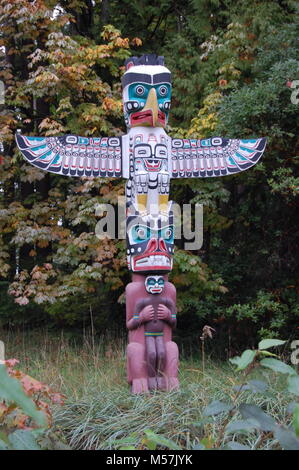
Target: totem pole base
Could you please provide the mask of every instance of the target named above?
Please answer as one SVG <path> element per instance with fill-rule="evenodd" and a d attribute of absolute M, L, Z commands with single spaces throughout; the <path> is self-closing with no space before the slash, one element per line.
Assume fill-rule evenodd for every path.
<path fill-rule="evenodd" d="M 177 345 L 172 340 L 172 330 L 176 323 L 175 305 L 176 293 L 174 285 L 167 281 L 167 276 L 146 275 L 133 274 L 132 282 L 126 287 L 127 321 L 127 326 L 129 330 L 129 343 L 127 347 L 127 374 L 132 394 L 139 394 L 156 390 L 171 391 L 179 388 L 178 371 L 179 354 Z M 155 286 L 154 282 L 160 283 L 160 288 Z M 148 283 L 152 283 L 153 287 L 147 286 Z"/>

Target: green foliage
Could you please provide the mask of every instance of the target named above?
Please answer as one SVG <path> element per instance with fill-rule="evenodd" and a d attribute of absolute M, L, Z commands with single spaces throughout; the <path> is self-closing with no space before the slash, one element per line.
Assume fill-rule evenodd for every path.
<path fill-rule="evenodd" d="M 295 395 L 299 396 L 299 378 L 297 375 L 293 375 L 293 374 L 288 377 L 288 391 L 294 394 Z M 298 410 L 297 413 L 298 415 Z"/>
<path fill-rule="evenodd" d="M 259 333 L 264 337 L 268 331 L 278 332 L 286 322 L 288 309 L 287 305 L 275 300 L 274 296 L 267 292 L 259 291 L 257 294 L 257 298 L 247 304 L 236 304 L 229 307 L 226 311 L 226 315 L 228 318 L 233 316 L 235 319 L 240 321 L 245 319 L 249 319 L 260 327 Z M 265 320 L 270 313 L 269 325 L 266 324 Z"/>
<path fill-rule="evenodd" d="M 111 25 L 105 25 L 92 38 L 76 32 L 75 24 L 80 29 L 85 15 L 84 2 L 76 2 L 75 11 L 67 5 L 53 16 L 53 5 L 41 0 L 35 4 L 22 0 L 17 5 L 13 2 L 0 2 L 2 18 L 1 45 L 6 47 L 1 51 L 2 70 L 0 78 L 6 82 L 5 108 L 0 117 L 1 125 L 0 137 L 4 142 L 4 164 L 0 167 L 1 192 L 1 275 L 8 281 L 10 295 L 14 297 L 17 304 L 31 313 L 22 322 L 32 324 L 32 318 L 41 316 L 45 318 L 48 311 L 57 311 L 59 305 L 67 300 L 74 304 L 78 304 L 76 295 L 85 297 L 88 310 L 95 307 L 98 312 L 112 291 L 113 303 L 117 302 L 124 284 L 122 279 L 125 263 L 121 256 L 124 250 L 123 245 L 110 241 L 99 243 L 94 232 L 98 219 L 95 214 L 95 205 L 99 202 L 116 202 L 117 195 L 124 193 L 121 183 L 106 181 L 104 186 L 99 179 L 93 182 L 69 181 L 39 171 L 25 164 L 14 146 L 13 134 L 20 125 L 24 133 L 55 135 L 66 132 L 87 135 L 119 134 L 121 130 L 120 71 L 119 66 L 129 54 L 129 39 L 121 37 L 120 32 Z M 56 321 L 61 322 L 61 318 L 72 324 L 85 319 L 79 313 L 68 309 L 57 317 Z M 2 324 L 13 324 L 19 321 L 18 316 L 6 311 L 1 314 Z M 3 284 L 3 297 L 8 285 Z M 38 309 L 33 303 L 47 307 Z M 19 32 L 15 35 L 16 20 Z M 99 299 L 95 306 L 94 296 Z"/>
<path fill-rule="evenodd" d="M 8 437 L 8 446 L 3 440 L 2 442 L 5 450 L 41 450 L 40 446 L 37 443 L 33 431 L 29 430 L 18 430 L 11 433 Z M 1 446 L 1 440 L 0 443 Z"/>
<path fill-rule="evenodd" d="M 245 350 L 240 357 L 238 356 L 229 360 L 233 364 L 237 365 L 237 371 L 244 370 L 253 360 L 255 356 L 256 352 L 251 350 Z"/>
<path fill-rule="evenodd" d="M 52 423 L 52 411 L 49 406 L 49 402 L 52 404 L 62 404 L 63 395 L 55 393 L 46 385 L 14 368 L 18 361 L 13 359 L 0 364 L 0 450 L 40 450 L 48 448 L 58 448 L 60 444 L 63 448 L 64 443 L 59 441 L 51 432 L 50 427 Z"/>
<path fill-rule="evenodd" d="M 283 374 L 292 375 L 296 374 L 296 371 L 290 366 L 276 359 L 272 358 L 266 358 L 261 361 L 261 365 L 264 367 L 270 368 L 276 372 L 283 373 Z"/>
<path fill-rule="evenodd" d="M 200 138 L 215 135 L 240 138 L 264 136 L 269 140 L 262 162 L 244 174 L 220 179 L 171 182 L 171 199 L 181 204 L 191 201 L 204 204 L 204 242 L 201 250 L 183 253 L 181 242 L 177 242 L 176 265 L 171 277 L 178 289 L 178 305 L 182 321 L 179 325 L 180 337 L 197 340 L 198 333 L 206 322 L 216 328 L 218 341 L 213 350 L 234 354 L 249 347 L 261 338 L 296 335 L 298 314 L 298 184 L 297 123 L 298 105 L 291 102 L 291 83 L 298 78 L 298 39 L 295 2 L 193 0 L 152 2 L 141 0 L 118 2 L 62 1 L 58 12 L 53 2 L 42 0 L 35 2 L 1 0 L 0 78 L 5 84 L 5 104 L 0 106 L 0 139 L 4 146 L 3 161 L 0 167 L 0 296 L 0 323 L 4 326 L 54 324 L 82 328 L 92 318 L 96 326 L 105 329 L 109 326 L 123 327 L 123 290 L 130 277 L 125 266 L 125 245 L 123 241 L 98 240 L 95 235 L 95 227 L 99 219 L 95 214 L 95 204 L 106 202 L 116 204 L 117 197 L 124 194 L 124 182 L 113 180 L 74 180 L 44 173 L 26 164 L 14 144 L 14 133 L 19 128 L 28 135 L 54 135 L 73 133 L 89 136 L 119 135 L 125 131 L 122 115 L 120 76 L 123 70 L 123 61 L 128 55 L 154 52 L 164 56 L 173 76 L 173 99 L 169 135 Z"/>
<path fill-rule="evenodd" d="M 274 371 L 265 366 L 263 361 L 270 348 L 277 348 L 286 342 L 267 338 L 260 346 L 268 348 L 251 350 L 251 360 L 237 372 L 239 361 L 233 359 L 234 368 L 208 363 L 203 374 L 199 362 L 189 362 L 182 365 L 180 375 L 181 390 L 166 393 L 156 392 L 135 397 L 129 394 L 119 381 L 115 384 L 115 377 L 109 377 L 102 369 L 111 370 L 111 363 L 105 363 L 102 358 L 100 376 L 85 377 L 86 387 L 78 397 L 77 392 L 69 398 L 65 406 L 57 412 L 55 422 L 74 449 L 163 450 L 190 450 L 229 449 L 265 450 L 298 449 L 298 403 L 294 402 L 298 396 L 298 375 L 293 368 L 281 360 L 276 359 L 278 366 Z M 112 368 L 122 366 L 122 362 L 115 361 Z"/>
<path fill-rule="evenodd" d="M 8 403 L 12 402 L 19 406 L 23 410 L 25 414 L 33 418 L 37 425 L 42 427 L 46 425 L 46 417 L 42 412 L 38 410 L 35 404 L 25 393 L 22 387 L 20 382 L 15 378 L 11 377 L 8 373 L 4 364 L 0 364 L 0 397 Z"/>
<path fill-rule="evenodd" d="M 4 425 L 6 427 L 9 422 L 6 415 L 12 410 L 17 406 L 28 416 L 32 418 L 39 427 L 44 428 L 47 426 L 47 422 L 46 415 L 38 409 L 36 405 L 26 394 L 22 387 L 21 382 L 9 375 L 4 364 L 0 364 L 0 397 L 3 401 L 0 404 L 1 409 L 0 424 L 0 450 L 41 450 L 40 446 L 37 444 L 33 430 L 18 429 L 12 432 L 6 433 L 2 430 Z M 22 420 L 16 416 L 14 420 L 15 427 Z"/>
<path fill-rule="evenodd" d="M 258 345 L 259 350 L 265 350 L 275 346 L 279 346 L 280 345 L 285 344 L 285 341 L 280 340 L 276 339 L 270 339 L 272 340 L 267 339 L 263 339 L 265 340 L 260 341 Z"/>
<path fill-rule="evenodd" d="M 298 438 L 299 436 L 299 404 L 297 404 L 294 409 L 293 413 L 293 417 L 292 424 L 294 428 L 296 434 Z M 298 393 L 299 385 L 297 379 L 297 395 Z"/>
<path fill-rule="evenodd" d="M 144 431 L 144 435 L 140 437 L 140 441 L 137 445 L 137 449 L 148 450 L 157 450 L 163 448 L 174 450 L 181 450 L 181 447 L 173 441 L 155 433 L 149 429 Z M 136 433 L 132 433 L 132 435 L 125 438 L 116 440 L 114 444 L 118 450 L 136 450 L 136 438 L 137 437 Z M 135 444 L 135 445 L 130 445 L 131 443 Z"/>
<path fill-rule="evenodd" d="M 232 409 L 232 405 L 231 404 L 222 402 L 218 400 L 216 400 L 212 402 L 203 410 L 203 415 L 206 416 L 216 416 L 224 412 L 227 412 L 231 410 Z"/>
<path fill-rule="evenodd" d="M 257 429 L 261 433 L 259 440 L 261 442 L 264 437 L 262 433 L 271 433 L 283 449 L 288 450 L 299 450 L 299 441 L 296 436 L 297 432 L 298 406 L 294 407 L 291 427 L 287 427 L 277 423 L 273 417 L 266 413 L 257 405 L 243 402 L 238 407 L 234 407 L 228 404 L 223 403 L 223 406 L 227 405 L 230 412 L 228 419 L 232 419 L 229 423 L 225 422 L 225 434 L 232 434 L 236 437 L 240 437 L 244 434 L 250 433 Z M 298 383 L 299 376 L 293 368 L 280 360 L 269 358 L 263 359 L 257 362 L 260 357 L 267 353 L 266 349 L 284 344 L 285 341 L 270 339 L 265 339 L 259 343 L 259 350 L 248 350 L 244 352 L 240 358 L 235 358 L 230 360 L 232 363 L 238 365 L 237 370 L 244 370 L 246 378 L 253 367 L 262 367 L 269 368 L 275 372 L 285 374 L 289 376 L 287 391 L 298 395 Z M 232 418 L 239 412 L 244 420 L 236 421 Z M 238 390 L 238 395 L 246 386 L 246 390 L 252 390 L 243 383 Z M 262 386 L 261 392 L 266 391 Z"/>

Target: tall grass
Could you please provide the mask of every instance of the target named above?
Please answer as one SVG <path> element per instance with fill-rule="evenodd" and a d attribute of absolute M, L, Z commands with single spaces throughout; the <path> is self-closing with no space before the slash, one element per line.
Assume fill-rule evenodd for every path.
<path fill-rule="evenodd" d="M 20 362 L 19 366 L 21 370 L 43 382 L 72 399 L 77 399 L 92 385 L 107 386 L 111 383 L 117 384 L 125 381 L 125 338 L 99 335 L 94 341 L 89 333 L 85 333 L 82 337 L 74 336 L 63 331 L 56 333 L 46 331 L 25 331 L 21 330 L 13 331 L 0 331 L 0 338 L 5 344 L 5 358 L 17 358 Z"/>
<path fill-rule="evenodd" d="M 136 448 L 143 448 L 142 440 L 145 431 L 149 429 L 174 441 L 184 449 L 191 449 L 195 446 L 204 438 L 216 443 L 223 429 L 223 417 L 219 416 L 203 421 L 203 410 L 212 400 L 221 400 L 228 401 L 233 395 L 232 387 L 236 382 L 231 371 L 225 368 L 219 368 L 209 364 L 205 376 L 201 375 L 200 364 L 192 364 L 192 374 L 188 369 L 188 364 L 184 363 L 180 374 L 181 390 L 169 393 L 156 392 L 148 396 L 131 396 L 123 384 L 110 384 L 110 388 L 100 387 L 90 387 L 79 400 L 70 400 L 65 407 L 57 411 L 55 420 L 58 427 L 63 430 L 72 448 L 79 449 L 114 449 L 119 447 L 118 442 L 126 437 L 127 445 L 132 445 Z M 246 397 L 246 391 L 239 396 L 238 402 L 245 401 L 259 405 L 279 422 L 286 423 L 288 419 L 286 411 L 287 400 L 282 394 L 276 393 Z M 258 436 L 254 433 L 249 436 L 244 436 L 243 442 L 253 448 L 258 444 Z M 269 438 L 263 441 L 263 449 L 271 448 L 274 440 Z M 219 446 L 227 438 L 224 434 Z"/>
<path fill-rule="evenodd" d="M 181 387 L 179 391 L 168 393 L 157 392 L 150 395 L 138 396 L 131 396 L 126 379 L 125 338 L 118 338 L 99 336 L 92 338 L 88 335 L 75 339 L 64 332 L 57 334 L 46 332 L 0 332 L 0 339 L 5 342 L 7 359 L 14 357 L 20 360 L 20 367 L 23 371 L 48 384 L 54 389 L 65 394 L 67 398 L 65 405 L 54 409 L 54 429 L 63 434 L 73 449 L 107 449 L 118 448 L 118 440 L 128 437 L 128 442 L 138 448 L 142 448 L 142 437 L 147 428 L 176 442 L 184 449 L 191 449 L 204 437 L 213 440 L 217 440 L 222 428 L 222 418 L 218 416 L 207 422 L 202 421 L 204 408 L 213 400 L 230 400 L 235 393 L 233 387 L 241 383 L 241 379 L 227 363 L 215 363 L 207 358 L 204 373 L 200 359 L 194 359 L 181 362 L 179 376 Z M 286 411 L 287 396 L 278 392 L 272 392 L 249 397 L 245 391 L 239 395 L 239 401 L 248 401 L 260 405 L 279 422 L 285 423 L 288 419 Z M 254 448 L 259 445 L 255 433 L 249 436 L 244 436 L 244 443 Z M 266 377 L 273 389 L 281 379 L 270 372 Z M 263 439 L 263 449 L 272 448 L 273 440 Z"/>

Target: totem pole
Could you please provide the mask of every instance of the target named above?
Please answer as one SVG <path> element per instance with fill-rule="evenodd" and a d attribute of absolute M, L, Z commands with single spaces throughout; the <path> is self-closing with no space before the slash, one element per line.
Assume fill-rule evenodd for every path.
<path fill-rule="evenodd" d="M 205 139 L 174 139 L 168 136 L 164 130 L 167 124 L 171 97 L 171 73 L 164 65 L 164 58 L 152 54 L 128 59 L 125 64 L 126 70 L 122 78 L 124 115 L 128 133 L 121 137 L 81 137 L 74 135 L 55 137 L 30 137 L 16 134 L 17 145 L 25 158 L 33 165 L 46 171 L 66 176 L 109 177 L 126 177 L 127 257 L 128 267 L 132 272 L 132 281 L 126 288 L 126 324 L 129 331 L 129 343 L 127 349 L 127 363 L 128 381 L 134 394 L 156 390 L 170 390 L 178 388 L 178 347 L 172 340 L 172 331 L 176 324 L 176 288 L 168 280 L 168 273 L 173 269 L 174 233 L 172 203 L 168 200 L 170 178 L 201 178 L 231 175 L 247 169 L 257 163 L 265 149 L 266 139 L 231 139 L 218 137 Z"/>

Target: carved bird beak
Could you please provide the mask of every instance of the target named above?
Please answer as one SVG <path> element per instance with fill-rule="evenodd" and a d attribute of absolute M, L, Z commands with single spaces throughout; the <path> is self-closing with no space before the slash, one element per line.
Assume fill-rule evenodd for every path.
<path fill-rule="evenodd" d="M 157 97 L 155 88 L 151 88 L 149 92 L 145 106 L 142 111 L 150 110 L 152 111 L 153 123 L 153 127 L 157 127 L 159 125 L 158 122 L 158 110 L 159 112 Z"/>

